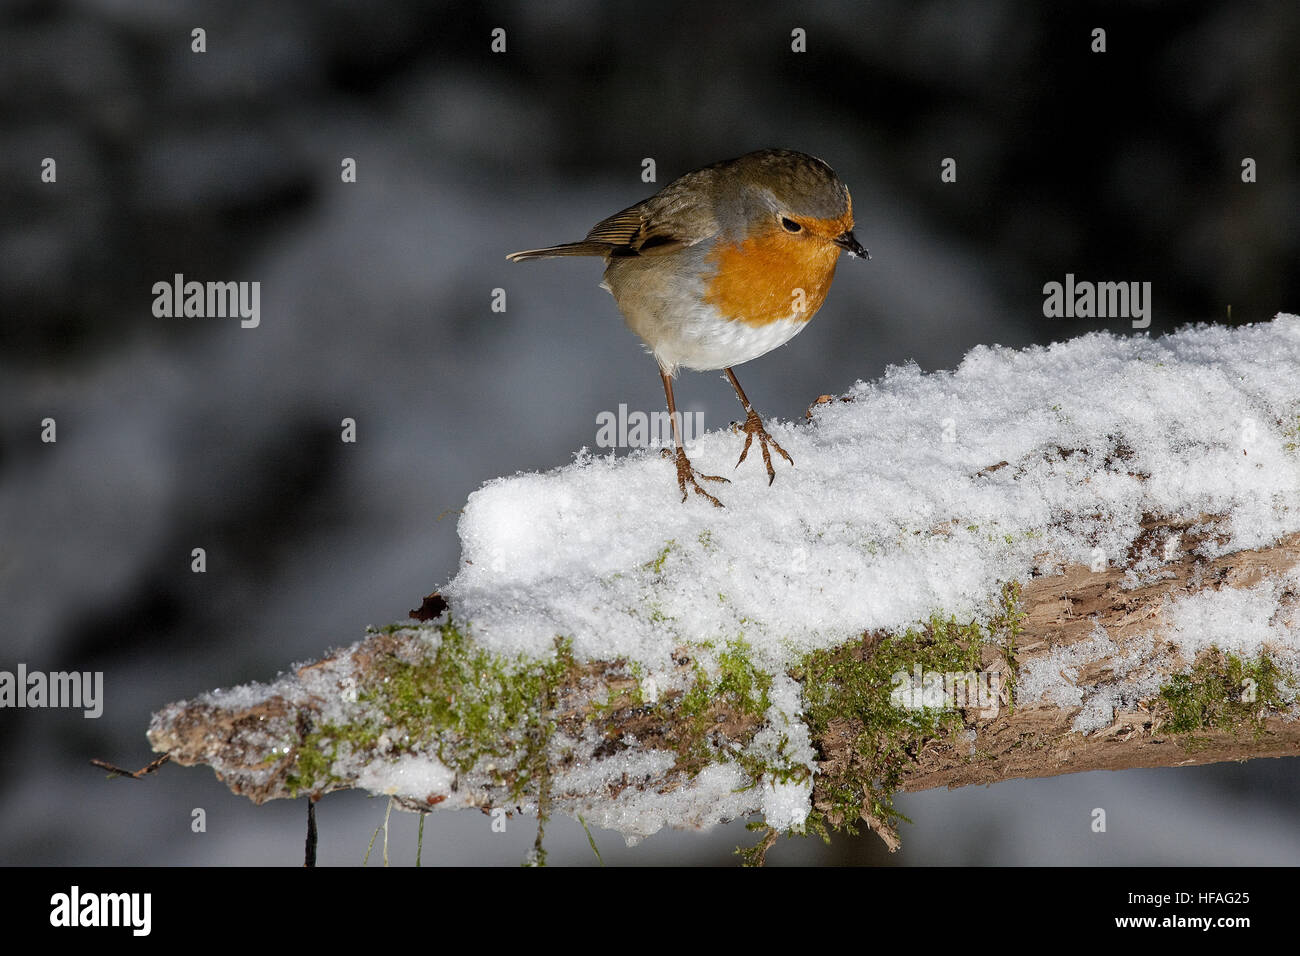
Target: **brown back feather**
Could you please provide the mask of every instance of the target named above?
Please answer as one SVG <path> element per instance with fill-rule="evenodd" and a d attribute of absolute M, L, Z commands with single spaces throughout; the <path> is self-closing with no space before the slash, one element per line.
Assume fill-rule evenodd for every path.
<path fill-rule="evenodd" d="M 562 244 L 554 246 L 511 253 L 506 258 L 511 261 L 518 262 L 541 258 L 565 256 L 608 256 L 614 248 L 607 243 L 582 241 Z"/>
<path fill-rule="evenodd" d="M 616 257 L 660 255 L 672 252 L 691 244 L 711 233 L 707 231 L 700 235 L 683 235 L 692 230 L 681 228 L 689 225 L 669 203 L 664 202 L 662 193 L 612 215 L 593 226 L 583 241 L 512 253 L 506 257 L 513 262 L 556 256 L 589 256 Z"/>

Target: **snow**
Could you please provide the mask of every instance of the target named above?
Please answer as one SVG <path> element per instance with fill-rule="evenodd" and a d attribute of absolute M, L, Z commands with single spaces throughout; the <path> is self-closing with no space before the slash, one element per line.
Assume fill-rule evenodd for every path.
<path fill-rule="evenodd" d="M 493 480 L 471 495 L 459 521 L 463 563 L 443 592 L 455 620 L 479 644 L 502 656 L 551 657 L 556 635 L 568 638 L 577 659 L 623 660 L 649 700 L 683 687 L 690 674 L 673 660 L 682 647 L 709 674 L 742 638 L 753 664 L 772 676 L 764 722 L 746 746 L 746 765 L 767 767 L 756 782 L 739 762 L 721 758 L 662 794 L 653 784 L 676 765 L 677 754 L 635 746 L 601 758 L 559 761 L 550 789 L 558 804 L 634 841 L 669 825 L 702 828 L 760 811 L 770 827 L 798 830 L 807 820 L 816 765 L 798 684 L 785 671 L 798 656 L 879 630 L 897 633 L 933 615 L 983 619 L 997 605 L 1002 585 L 1071 565 L 1125 567 L 1128 588 L 1170 574 L 1164 565 L 1192 545 L 1203 558 L 1266 545 L 1300 528 L 1300 317 L 1284 315 L 1269 323 L 1233 329 L 1199 325 L 1159 339 L 1092 334 L 1050 347 L 973 349 L 956 371 L 924 373 L 914 365 L 890 368 L 880 381 L 854 384 L 845 397 L 816 406 L 808 423 L 766 422 L 797 464 L 776 460 L 776 482 L 769 487 L 757 447 L 740 469 L 733 468 L 744 438 L 725 430 L 704 434 L 691 452 L 697 469 L 732 478 L 716 489 L 726 508 L 692 497 L 682 504 L 671 463 L 654 454 L 596 457 L 584 451 L 566 468 Z M 1265 651 L 1300 666 L 1292 596 L 1300 590 L 1300 567 L 1273 576 L 1171 596 L 1146 630 L 1115 639 L 1098 623 L 1087 638 L 1027 659 L 1016 680 L 1016 704 L 1079 708 L 1072 729 L 1086 734 L 1110 726 L 1116 711 L 1131 709 L 1211 644 L 1246 657 Z M 495 768 L 482 765 L 460 780 L 437 759 L 382 736 L 374 753 L 339 752 L 330 772 L 367 789 L 449 809 L 479 805 Z M 237 710 L 274 694 L 305 695 L 319 705 L 321 722 L 346 724 L 359 704 L 351 654 L 283 675 L 275 684 L 214 692 L 199 701 Z M 593 754 L 605 741 L 589 724 L 578 739 L 558 732 L 548 745 L 553 756 Z M 1188 530 L 1129 553 L 1150 514 Z M 288 752 L 292 725 L 270 723 L 252 748 L 258 753 Z M 440 631 L 432 622 L 397 633 L 418 657 Z M 1108 661 L 1106 681 L 1079 684 L 1084 664 Z"/>
<path fill-rule="evenodd" d="M 767 825 L 778 830 L 802 829 L 808 816 L 812 790 L 812 785 L 810 781 L 802 783 L 764 781 L 762 811 Z"/>
<path fill-rule="evenodd" d="M 766 716 L 766 724 L 755 736 L 749 749 L 770 765 L 815 767 L 816 756 L 807 726 L 799 717 L 802 710 L 800 686 L 785 673 L 777 671 L 774 675 L 769 697 L 772 703 Z M 762 812 L 768 825 L 780 830 L 802 829 L 811 806 L 812 774 L 802 781 L 774 781 L 768 774 L 762 781 Z"/>
<path fill-rule="evenodd" d="M 1155 695 L 1166 681 L 1171 661 L 1169 654 L 1157 652 L 1155 638 L 1150 634 L 1140 636 L 1122 645 L 1112 640 L 1099 623 L 1088 639 L 1054 649 L 1049 653 L 1028 662 L 1017 674 L 1016 701 L 1023 706 L 1045 703 L 1062 708 L 1080 708 L 1070 729 L 1085 734 L 1111 726 L 1116 711 L 1132 711 L 1139 702 Z M 1100 660 L 1107 660 L 1115 680 L 1092 686 L 1081 686 L 1078 682 L 1080 668 Z"/>
<path fill-rule="evenodd" d="M 1155 696 L 1171 671 L 1187 671 L 1199 653 L 1213 647 L 1248 659 L 1265 651 L 1292 670 L 1300 670 L 1300 631 L 1283 607 L 1287 592 L 1300 593 L 1300 566 L 1250 587 L 1207 589 L 1171 598 L 1160 613 L 1164 623 L 1159 639 L 1172 649 L 1160 651 L 1154 629 L 1120 645 L 1098 624 L 1088 639 L 1054 649 L 1048 654 L 1027 662 L 1017 677 L 1017 699 L 1023 706 L 1042 702 L 1065 708 L 1080 707 L 1071 728 L 1084 734 L 1111 726 L 1115 711 L 1132 710 L 1139 701 Z M 1099 660 L 1108 660 L 1114 679 L 1093 687 L 1075 685 L 1080 667 Z"/>
<path fill-rule="evenodd" d="M 1300 655 L 1300 629 L 1295 621 L 1279 612 L 1285 592 L 1300 593 L 1300 567 L 1294 567 L 1289 571 L 1247 588 L 1225 588 L 1218 591 L 1208 590 L 1181 596 L 1171 603 L 1165 614 L 1174 640 L 1189 661 L 1199 652 L 1215 644 L 1222 651 L 1244 657 L 1256 657 L 1261 647 L 1269 647 L 1276 654 L 1289 657 Z"/>
<path fill-rule="evenodd" d="M 725 429 L 704 434 L 690 450 L 697 470 L 730 478 L 730 484 L 709 487 L 726 503 L 722 510 L 693 495 L 682 503 L 671 463 L 652 453 L 596 457 L 584 450 L 565 469 L 495 479 L 470 496 L 459 523 L 463 563 L 443 594 L 477 641 L 502 654 L 546 655 L 556 635 L 570 638 L 577 657 L 639 661 L 657 688 L 674 687 L 671 654 L 685 643 L 707 662 L 713 649 L 743 636 L 757 664 L 775 674 L 771 711 L 749 749 L 774 765 L 816 767 L 796 687 L 783 668 L 807 650 L 834 646 L 870 630 L 899 631 L 936 613 L 969 620 L 995 607 L 1001 583 L 1072 565 L 1122 566 L 1147 514 L 1174 519 L 1195 531 L 1224 516 L 1196 547 L 1203 558 L 1266 545 L 1300 528 L 1300 320 L 1280 314 L 1273 322 L 1236 328 L 1197 325 L 1159 339 L 1095 333 L 1044 348 L 976 347 L 952 373 L 892 366 L 879 382 L 857 382 L 844 397 L 814 407 L 810 423 L 767 422 L 767 428 L 795 460 L 793 469 L 774 455 L 777 478 L 769 487 L 757 447 L 735 468 L 743 437 Z M 1018 701 L 1080 708 L 1072 729 L 1086 733 L 1109 726 L 1115 712 L 1157 692 L 1170 664 L 1186 668 L 1205 646 L 1256 655 L 1264 645 L 1298 660 L 1294 622 L 1280 619 L 1279 606 L 1300 571 L 1287 578 L 1175 597 L 1165 609 L 1169 628 L 1159 649 L 1153 632 L 1118 644 L 1099 626 L 1086 641 L 1055 649 L 1018 678 Z M 812 780 L 778 782 L 765 775 L 754 796 L 736 765 L 721 762 L 667 796 L 630 788 L 587 812 L 591 821 L 638 838 L 664 823 L 701 826 L 760 808 L 770 826 L 799 829 L 809 812 Z M 1180 535 L 1147 548 L 1127 569 L 1128 587 L 1167 573 L 1161 567 L 1185 547 Z M 612 779 L 654 773 L 655 754 L 622 755 L 573 772 Z M 1074 684 L 1082 663 L 1109 659 L 1116 680 L 1085 688 Z"/>
<path fill-rule="evenodd" d="M 357 777 L 356 785 L 371 792 L 424 799 L 430 796 L 444 796 L 451 794 L 455 772 L 430 755 L 424 754 L 407 754 L 387 763 L 374 761 L 365 766 Z"/>
<path fill-rule="evenodd" d="M 963 619 L 988 613 L 1000 581 L 1026 578 L 1034 567 L 1121 562 L 1148 512 L 1198 522 L 1204 515 L 1226 515 L 1226 542 L 1199 545 L 1205 557 L 1260 546 L 1300 528 L 1300 454 L 1287 447 L 1300 416 L 1300 318 L 1284 315 L 1269 323 L 1237 328 L 1198 326 L 1158 339 L 1095 333 L 1044 348 L 976 347 L 954 372 L 924 373 L 914 365 L 890 368 L 881 381 L 856 383 L 842 400 L 815 406 L 811 423 L 766 422 L 770 431 L 796 461 L 793 468 L 777 458 L 777 478 L 769 488 L 756 447 L 739 468 L 734 467 L 744 438 L 727 430 L 710 431 L 696 442 L 693 463 L 704 473 L 728 476 L 731 484 L 712 487 L 727 506 L 718 510 L 694 495 L 682 504 L 671 463 L 654 454 L 594 456 L 582 451 L 572 465 L 543 474 L 521 474 L 491 481 L 470 496 L 459 523 L 463 564 L 444 592 L 459 619 L 472 622 L 474 639 L 501 653 L 545 654 L 558 634 L 568 636 L 580 657 L 638 660 L 653 674 L 669 670 L 671 649 L 682 643 L 724 642 L 743 635 L 758 659 L 774 669 L 809 649 L 834 646 L 868 629 L 900 629 L 939 611 Z M 1164 554 L 1149 554 L 1134 572 L 1157 571 Z M 1227 613 L 1209 618 L 1211 636 L 1227 628 Z"/>
<path fill-rule="evenodd" d="M 732 763 L 714 763 L 705 767 L 686 784 L 665 793 L 658 793 L 653 787 L 643 790 L 634 786 L 625 787 L 614 798 L 604 798 L 592 804 L 583 814 L 588 823 L 624 834 L 629 846 L 660 830 L 666 823 L 679 828 L 707 829 L 722 820 L 742 818 L 752 812 L 751 782 L 740 767 Z M 628 762 L 642 771 L 642 779 L 653 780 L 673 763 L 672 754 L 664 754 L 657 763 L 647 755 L 614 757 L 596 764 L 600 771 L 606 771 L 605 764 L 620 765 Z M 567 775 L 562 782 L 573 783 Z M 637 779 L 629 772 L 629 780 Z"/>

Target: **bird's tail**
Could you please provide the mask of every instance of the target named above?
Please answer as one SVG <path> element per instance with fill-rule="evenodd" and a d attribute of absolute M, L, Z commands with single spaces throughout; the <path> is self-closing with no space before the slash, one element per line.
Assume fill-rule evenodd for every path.
<path fill-rule="evenodd" d="M 511 261 L 518 262 L 541 258 L 565 256 L 607 256 L 610 252 L 612 247 L 609 243 L 588 241 L 581 241 L 562 244 L 554 246 L 511 253 L 506 258 Z"/>

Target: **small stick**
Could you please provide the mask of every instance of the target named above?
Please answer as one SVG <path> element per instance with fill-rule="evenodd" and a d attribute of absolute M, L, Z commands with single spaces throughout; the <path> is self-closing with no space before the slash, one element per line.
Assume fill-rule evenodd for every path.
<path fill-rule="evenodd" d="M 90 761 L 92 765 L 108 771 L 114 775 L 134 779 L 139 779 L 144 776 L 156 772 L 169 758 L 169 753 L 165 753 L 139 770 L 133 772 L 109 763 L 96 757 Z"/>

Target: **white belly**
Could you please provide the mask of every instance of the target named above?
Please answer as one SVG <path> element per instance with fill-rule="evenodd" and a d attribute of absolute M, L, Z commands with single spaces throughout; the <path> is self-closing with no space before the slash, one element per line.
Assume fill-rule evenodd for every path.
<path fill-rule="evenodd" d="M 653 341 L 646 335 L 641 336 L 662 368 L 672 374 L 679 366 L 699 371 L 715 370 L 739 365 L 757 358 L 786 343 L 807 325 L 807 316 L 800 315 L 755 326 L 743 322 L 717 319 L 707 307 L 682 322 L 661 322 L 654 330 Z"/>

